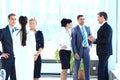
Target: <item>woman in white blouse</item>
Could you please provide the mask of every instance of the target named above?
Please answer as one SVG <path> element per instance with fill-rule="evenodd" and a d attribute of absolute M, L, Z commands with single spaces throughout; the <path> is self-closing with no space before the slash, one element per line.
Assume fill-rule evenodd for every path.
<path fill-rule="evenodd" d="M 28 20 L 26 16 L 20 16 L 19 19 L 19 21 L 21 28 L 20 30 L 14 32 L 13 35 L 13 44 L 14 50 L 16 61 L 15 60 L 16 72 L 17 80 L 33 80 L 33 76 L 34 62 L 34 56 L 36 52 L 35 47 L 36 49 L 36 44 L 34 32 L 32 31 L 28 31 L 27 32 L 26 27 Z"/>
<path fill-rule="evenodd" d="M 70 61 L 71 47 L 71 34 L 72 20 L 64 18 L 61 20 L 61 26 L 62 28 L 60 32 L 59 39 L 59 45 L 60 45 L 59 49 L 59 53 L 61 64 L 62 69 L 61 76 L 61 80 L 66 80 L 67 78 L 67 69 L 71 68 L 70 67 Z"/>

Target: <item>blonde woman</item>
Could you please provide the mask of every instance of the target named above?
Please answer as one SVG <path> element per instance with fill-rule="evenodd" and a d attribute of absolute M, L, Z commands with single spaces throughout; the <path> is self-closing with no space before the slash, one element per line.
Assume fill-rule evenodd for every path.
<path fill-rule="evenodd" d="M 34 56 L 34 61 L 35 59 L 34 66 L 34 80 L 39 80 L 41 71 L 41 56 L 40 55 L 44 47 L 44 38 L 42 32 L 38 30 L 36 30 L 37 22 L 35 18 L 31 18 L 29 21 L 30 30 L 34 32 L 35 33 L 36 43 L 36 50 L 37 52 Z"/>

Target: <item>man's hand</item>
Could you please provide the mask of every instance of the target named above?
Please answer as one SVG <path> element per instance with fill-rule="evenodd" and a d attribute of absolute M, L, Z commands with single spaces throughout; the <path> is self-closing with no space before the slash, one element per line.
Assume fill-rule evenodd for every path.
<path fill-rule="evenodd" d="M 93 42 L 95 41 L 95 38 L 92 36 L 88 36 L 88 39 Z"/>
<path fill-rule="evenodd" d="M 9 54 L 7 53 L 2 53 L 1 56 L 2 57 L 6 59 L 9 58 Z"/>
<path fill-rule="evenodd" d="M 87 49 L 90 50 L 91 48 L 91 46 L 88 46 Z"/>
<path fill-rule="evenodd" d="M 80 55 L 79 57 L 78 53 L 75 53 L 75 56 L 74 56 L 76 60 L 79 60 L 80 59 Z"/>

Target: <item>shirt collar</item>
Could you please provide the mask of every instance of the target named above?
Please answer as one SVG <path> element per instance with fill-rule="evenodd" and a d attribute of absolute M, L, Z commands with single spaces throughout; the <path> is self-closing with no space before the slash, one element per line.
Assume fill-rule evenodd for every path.
<path fill-rule="evenodd" d="M 9 25 L 8 25 L 10 30 L 14 29 L 14 27 L 12 27 Z"/>
<path fill-rule="evenodd" d="M 101 25 L 102 26 L 108 21 L 104 21 Z"/>
<path fill-rule="evenodd" d="M 83 26 L 79 25 L 80 29 L 84 26 L 86 25 L 81 25 Z"/>
<path fill-rule="evenodd" d="M 12 36 L 12 29 L 14 29 L 14 27 L 12 28 L 9 24 L 8 26 L 11 34 Z"/>

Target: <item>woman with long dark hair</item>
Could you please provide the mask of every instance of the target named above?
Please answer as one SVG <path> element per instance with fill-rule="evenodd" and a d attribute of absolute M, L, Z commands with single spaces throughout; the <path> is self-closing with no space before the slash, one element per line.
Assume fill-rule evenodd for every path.
<path fill-rule="evenodd" d="M 35 37 L 33 32 L 32 31 L 28 31 L 27 32 L 26 27 L 28 20 L 26 16 L 20 16 L 19 19 L 20 26 L 21 26 L 20 30 L 17 31 L 13 33 L 13 44 L 15 55 L 16 60 L 15 62 L 16 68 L 16 72 L 17 80 L 33 80 L 33 76 L 34 62 L 34 54 L 36 53 L 35 48 L 36 44 L 35 46 L 36 41 L 35 43 Z"/>

